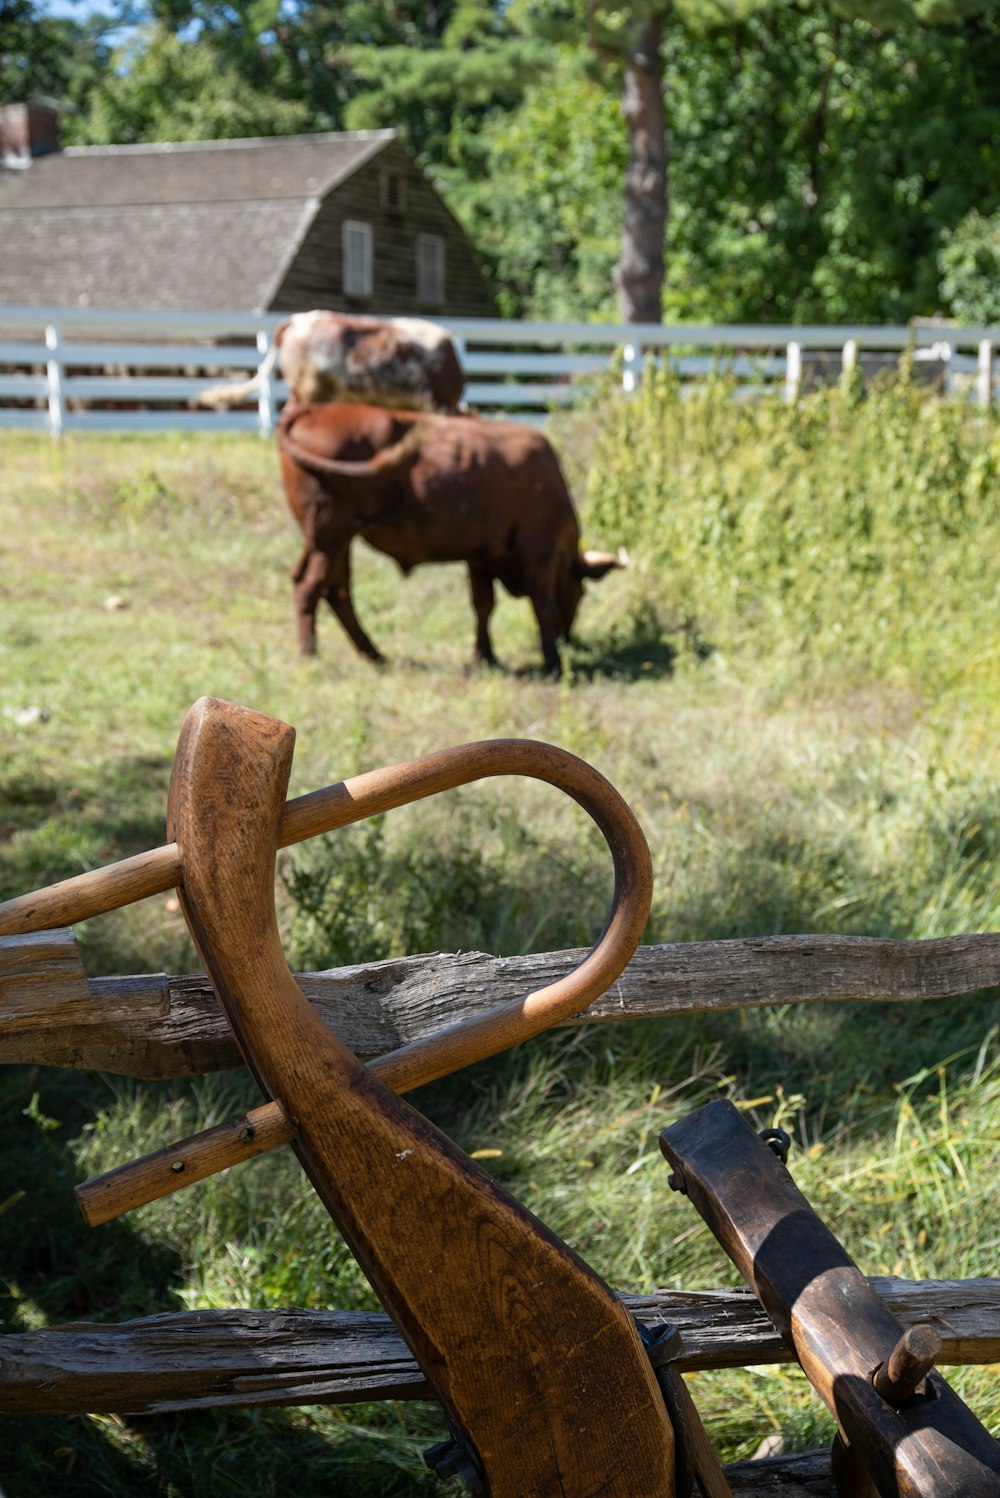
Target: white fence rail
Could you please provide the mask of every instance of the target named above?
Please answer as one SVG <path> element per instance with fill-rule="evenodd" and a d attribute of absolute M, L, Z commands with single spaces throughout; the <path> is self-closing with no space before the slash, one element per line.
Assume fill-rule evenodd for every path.
<path fill-rule="evenodd" d="M 551 407 L 573 403 L 594 377 L 618 367 L 624 390 L 634 389 L 648 356 L 670 363 L 683 381 L 701 379 L 718 367 L 727 370 L 748 394 L 778 388 L 789 401 L 816 383 L 828 383 L 855 367 L 866 373 L 891 365 L 909 348 L 923 371 L 949 391 L 973 397 L 984 407 L 994 399 L 993 349 L 1000 340 L 1000 328 L 959 328 L 932 322 L 907 327 L 726 325 L 680 326 L 521 322 L 480 319 L 441 319 L 458 343 L 467 377 L 467 400 L 476 408 L 538 422 Z M 242 379 L 262 361 L 281 315 L 104 311 L 0 306 L 0 425 L 50 431 L 255 430 L 269 434 L 288 390 L 279 378 L 264 383 L 254 404 L 233 410 L 198 409 L 200 392 L 229 378 Z"/>

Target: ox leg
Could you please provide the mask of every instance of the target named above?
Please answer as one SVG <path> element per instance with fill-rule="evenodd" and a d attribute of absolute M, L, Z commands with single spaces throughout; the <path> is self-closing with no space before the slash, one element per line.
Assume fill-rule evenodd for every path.
<path fill-rule="evenodd" d="M 324 594 L 326 582 L 327 562 L 322 553 L 307 548 L 291 574 L 295 603 L 300 651 L 306 655 L 315 655 L 317 650 L 316 629 L 316 610 L 320 599 Z"/>
<path fill-rule="evenodd" d="M 495 588 L 493 576 L 486 571 L 469 564 L 469 575 L 472 599 L 477 622 L 475 652 L 477 660 L 495 669 L 499 664 L 493 652 L 489 634 L 489 621 L 495 605 Z"/>
<path fill-rule="evenodd" d="M 561 660 L 557 644 L 558 626 L 558 610 L 555 598 L 550 591 L 542 594 L 531 592 L 531 601 L 536 617 L 539 629 L 545 669 L 546 673 L 555 676 L 561 675 Z"/>
<path fill-rule="evenodd" d="M 324 592 L 330 606 L 359 653 L 377 663 L 383 663 L 385 659 L 362 628 L 354 611 L 350 590 L 350 546 L 349 542 L 327 560 Z"/>

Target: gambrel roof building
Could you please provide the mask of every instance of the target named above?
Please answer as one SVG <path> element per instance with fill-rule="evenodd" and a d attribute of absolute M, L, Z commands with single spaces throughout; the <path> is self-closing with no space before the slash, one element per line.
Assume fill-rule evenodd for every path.
<path fill-rule="evenodd" d="M 0 111 L 0 302 L 10 305 L 261 312 L 319 307 L 384 314 L 496 316 L 496 306 L 469 240 L 443 200 L 392 131 L 167 144 L 57 149 L 53 112 L 36 105 L 8 105 Z"/>

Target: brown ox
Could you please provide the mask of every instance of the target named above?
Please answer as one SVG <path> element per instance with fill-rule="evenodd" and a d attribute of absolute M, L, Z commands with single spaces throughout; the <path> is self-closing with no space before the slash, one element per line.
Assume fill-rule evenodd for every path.
<path fill-rule="evenodd" d="M 318 310 L 294 315 L 275 328 L 271 349 L 253 379 L 244 383 L 214 387 L 202 393 L 200 403 L 215 406 L 232 404 L 246 398 L 269 376 L 277 360 L 294 399 L 299 402 L 356 401 L 392 408 L 426 411 L 453 411 L 458 408 L 464 386 L 464 375 L 453 344 L 446 330 L 434 323 L 414 318 L 383 319 Z"/>
<path fill-rule="evenodd" d="M 584 577 L 599 578 L 624 561 L 608 554 L 580 553 L 577 517 L 555 454 L 543 435 L 528 427 L 465 416 L 424 416 L 355 405 L 337 404 L 286 409 L 278 426 L 279 450 L 288 503 L 306 538 L 304 554 L 292 574 L 302 651 L 316 651 L 316 606 L 325 597 L 359 652 L 378 662 L 382 657 L 357 620 L 351 600 L 349 551 L 356 535 L 397 562 L 404 574 L 425 562 L 465 562 L 477 621 L 475 653 L 485 664 L 496 665 L 488 630 L 497 579 L 512 595 L 529 597 L 538 622 L 545 665 L 553 673 L 561 669 L 557 638 L 568 637 L 582 594 Z"/>

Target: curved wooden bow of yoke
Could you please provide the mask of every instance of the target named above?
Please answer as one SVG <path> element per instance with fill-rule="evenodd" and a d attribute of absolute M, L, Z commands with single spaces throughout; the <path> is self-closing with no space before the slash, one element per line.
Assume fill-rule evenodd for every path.
<path fill-rule="evenodd" d="M 167 809 L 184 868 L 180 896 L 191 931 L 247 1061 L 265 1090 L 280 1100 L 294 1131 L 294 1147 L 315 1188 L 420 1362 L 466 1444 L 473 1469 L 487 1492 L 498 1495 L 665 1495 L 673 1492 L 673 1434 L 654 1375 L 632 1321 L 594 1273 L 346 1049 L 310 1007 L 288 970 L 280 944 L 273 900 L 274 860 L 295 733 L 282 723 L 205 700 L 189 713 L 177 752 Z M 544 1022 L 545 1002 L 524 1016 L 507 1011 L 493 1017 L 492 1035 L 503 1043 Z M 439 1037 L 439 1069 L 447 1070 L 463 1050 L 461 1030 Z"/>
<path fill-rule="evenodd" d="M 618 794 L 589 766 L 552 746 L 514 741 L 470 745 L 368 775 L 284 804 L 295 734 L 287 725 L 226 703 L 203 698 L 186 718 L 171 777 L 167 819 L 175 844 L 145 857 L 129 895 L 120 865 L 0 907 L 0 933 L 42 928 L 98 912 L 177 883 L 185 918 L 249 1067 L 275 1103 L 312 1183 L 411 1347 L 463 1440 L 470 1474 L 487 1494 L 509 1498 L 671 1498 L 675 1490 L 673 1430 L 654 1373 L 630 1316 L 594 1272 L 389 1087 L 409 1088 L 512 1045 L 583 1008 L 619 976 L 641 935 L 649 909 L 651 871 L 642 832 Z M 309 1005 L 284 962 L 273 904 L 276 848 L 471 780 L 498 774 L 526 774 L 561 786 L 596 819 L 612 851 L 616 880 L 612 909 L 600 941 L 569 977 L 480 1019 L 410 1045 L 368 1068 L 346 1049 Z"/>
<path fill-rule="evenodd" d="M 358 776 L 285 803 L 279 823 L 278 847 L 284 847 L 488 776 L 519 775 L 553 784 L 577 801 L 599 826 L 613 858 L 615 887 L 605 930 L 582 963 L 560 980 L 478 1019 L 411 1043 L 370 1063 L 370 1070 L 395 1091 L 404 1092 L 497 1053 L 579 1013 L 612 985 L 626 966 L 643 933 L 651 900 L 652 870 L 643 833 L 626 802 L 602 775 L 582 760 L 555 746 L 535 741 L 499 740 L 468 744 Z M 94 1226 L 291 1140 L 293 1130 L 279 1102 L 275 1101 L 80 1184 L 75 1193 L 87 1223 Z M 181 851 L 176 842 L 0 905 L 0 937 L 70 924 L 180 885 L 184 877 Z"/>

